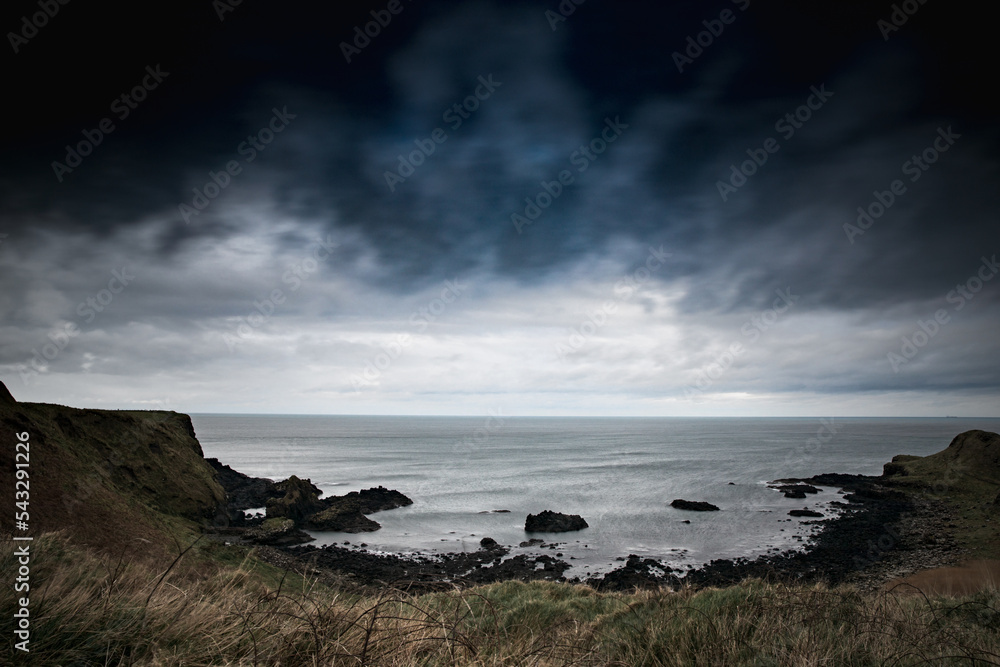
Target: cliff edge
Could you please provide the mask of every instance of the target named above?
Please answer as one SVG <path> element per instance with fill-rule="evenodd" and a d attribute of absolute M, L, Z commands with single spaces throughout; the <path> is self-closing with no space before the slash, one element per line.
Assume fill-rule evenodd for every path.
<path fill-rule="evenodd" d="M 45 531 L 62 530 L 78 542 L 108 552 L 146 548 L 152 551 L 172 544 L 170 537 L 194 530 L 225 517 L 226 495 L 210 465 L 206 462 L 189 416 L 169 411 L 123 411 L 80 409 L 50 404 L 17 402 L 0 382 L 0 465 L 6 472 L 14 469 L 16 434 L 29 434 L 30 534 L 37 535 Z M 0 474 L 0 496 L 13 499 L 13 475 Z M 2 517 L 0 531 L 13 532 L 13 511 Z"/>

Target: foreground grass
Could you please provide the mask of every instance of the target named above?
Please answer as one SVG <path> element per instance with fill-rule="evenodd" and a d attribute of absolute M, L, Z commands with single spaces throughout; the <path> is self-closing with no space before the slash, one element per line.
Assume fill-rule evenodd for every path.
<path fill-rule="evenodd" d="M 463 591 L 412 596 L 388 592 L 363 596 L 296 576 L 282 577 L 252 558 L 208 567 L 203 557 L 191 551 L 174 563 L 129 565 L 74 547 L 62 535 L 48 534 L 33 542 L 31 609 L 32 638 L 30 655 L 7 653 L 20 665 L 599 665 L 769 665 L 1000 664 L 1000 596 L 995 590 L 959 600 L 860 593 L 848 588 L 788 587 L 751 581 L 730 588 L 609 594 L 566 584 L 509 582 Z M 15 572 L 12 542 L 5 540 L 0 548 L 0 569 Z M 4 609 L 14 608 L 12 588 L 5 586 Z"/>

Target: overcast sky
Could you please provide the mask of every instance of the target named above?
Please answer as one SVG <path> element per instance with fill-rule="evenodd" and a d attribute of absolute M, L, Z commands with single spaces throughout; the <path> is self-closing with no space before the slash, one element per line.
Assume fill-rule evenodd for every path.
<path fill-rule="evenodd" d="M 10 2 L 3 19 L 8 120 L 0 166 L 0 375 L 17 399 L 110 408 L 163 408 L 189 412 L 572 415 L 1000 415 L 1000 254 L 995 26 L 962 3 L 818 2 L 469 2 L 271 3 L 65 3 L 47 17 L 35 2 Z"/>

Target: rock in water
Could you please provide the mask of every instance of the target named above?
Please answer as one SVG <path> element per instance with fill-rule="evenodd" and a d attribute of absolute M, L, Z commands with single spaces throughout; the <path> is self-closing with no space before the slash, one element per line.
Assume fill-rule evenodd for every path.
<path fill-rule="evenodd" d="M 343 498 L 350 501 L 356 500 L 361 512 L 367 514 L 412 505 L 413 501 L 399 491 L 387 489 L 382 486 L 372 488 L 346 494 Z"/>
<path fill-rule="evenodd" d="M 287 479 L 275 485 L 277 491 L 283 493 L 283 497 L 273 498 L 268 501 L 266 507 L 267 518 L 287 517 L 298 523 L 307 517 L 324 509 L 324 505 L 317 497 L 322 492 L 307 479 L 303 480 L 293 475 Z"/>
<path fill-rule="evenodd" d="M 381 528 L 380 524 L 366 517 L 361 511 L 356 501 L 344 501 L 312 515 L 306 521 L 306 525 L 309 529 L 323 531 L 331 531 L 352 533 L 369 532 L 375 531 Z"/>
<path fill-rule="evenodd" d="M 784 493 L 784 497 L 796 499 L 804 499 L 807 494 L 814 494 L 818 493 L 822 490 L 809 484 L 784 484 L 782 485 L 769 485 L 769 488 L 775 489 Z"/>
<path fill-rule="evenodd" d="M 525 528 L 525 532 L 565 532 L 574 531 L 589 527 L 586 521 L 579 515 L 568 515 L 546 510 L 536 515 L 530 514 L 526 517 Z"/>
<path fill-rule="evenodd" d="M 719 511 L 720 508 L 710 503 L 698 501 L 691 501 L 680 499 L 676 499 L 671 502 L 670 506 L 677 509 L 693 511 Z"/>
<path fill-rule="evenodd" d="M 822 513 L 811 510 L 805 509 L 796 509 L 788 512 L 788 516 L 799 517 L 821 517 L 824 515 Z"/>

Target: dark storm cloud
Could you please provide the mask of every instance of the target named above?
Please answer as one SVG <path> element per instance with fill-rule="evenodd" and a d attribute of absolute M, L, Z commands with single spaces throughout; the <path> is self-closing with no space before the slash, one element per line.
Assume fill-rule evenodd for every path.
<path fill-rule="evenodd" d="M 21 104 L 19 130 L 5 136 L 0 181 L 3 282 L 4 363 L 21 363 L 58 322 L 78 321 L 77 305 L 103 288 L 111 270 L 133 264 L 138 280 L 50 367 L 69 371 L 87 364 L 115 373 L 198 367 L 225 349 L 217 338 L 276 286 L 316 238 L 338 240 L 336 259 L 319 267 L 308 297 L 302 291 L 279 312 L 318 340 L 325 321 L 347 330 L 371 316 L 380 331 L 395 330 L 442 280 L 473 275 L 485 294 L 508 286 L 519 294 L 609 276 L 638 264 L 651 244 L 674 253 L 650 285 L 685 289 L 669 307 L 647 295 L 643 311 L 654 320 L 672 307 L 688 327 L 686 346 L 706 349 L 788 287 L 801 296 L 793 316 L 838 319 L 816 336 L 838 338 L 837 344 L 771 339 L 747 356 L 768 374 L 729 374 L 726 389 L 840 392 L 971 390 L 1000 383 L 993 346 L 975 339 L 976 328 L 995 327 L 1000 289 L 984 289 L 948 330 L 955 347 L 927 347 L 900 375 L 889 370 L 884 358 L 921 319 L 948 305 L 945 296 L 999 250 L 998 135 L 985 77 L 993 60 L 988 24 L 958 6 L 925 4 L 886 40 L 876 24 L 892 13 L 892 3 L 616 3 L 589 1 L 551 28 L 558 2 L 402 2 L 403 11 L 346 62 L 342 46 L 385 4 L 258 6 L 243 2 L 220 21 L 211 3 L 130 9 L 69 5 L 10 59 L 11 88 Z M 594 346 L 577 357 L 634 369 L 648 352 L 662 370 L 684 357 L 674 349 L 610 351 Z M 107 117 L 116 127 L 79 165 L 58 176 L 51 166 Z M 181 210 L 234 160 L 240 169 L 203 211 L 186 217 Z M 906 189 L 862 234 L 847 228 L 899 179 Z M 124 118 L 116 101 L 158 67 L 166 74 Z M 276 111 L 291 119 L 250 162 L 244 141 L 266 128 Z M 573 177 L 529 225 L 511 222 L 555 184 L 564 170 Z M 735 18 L 699 52 L 687 49 L 725 9 Z M 363 341 L 337 341 L 348 374 L 368 355 Z M 399 160 L 431 141 L 435 151 L 397 181 Z M 611 127 L 615 141 L 591 160 L 582 150 Z M 731 172 L 755 155 L 767 157 L 742 184 Z M 914 171 L 912 158 L 927 150 L 937 159 Z M 511 303 L 500 319 L 538 304 Z M 34 5 L 10 9 L 14 26 Z M 877 372 L 844 374 L 881 359 Z M 471 99 L 476 108 L 457 116 L 454 107 Z M 768 355 L 783 345 L 788 357 L 775 363 Z M 648 377 L 636 385 L 670 391 Z M 678 72 L 676 52 L 691 56 Z"/>
<path fill-rule="evenodd" d="M 290 131 L 236 182 L 270 189 L 283 212 L 361 231 L 391 270 L 382 279 L 399 287 L 482 265 L 532 281 L 620 236 L 667 241 L 701 259 L 684 265 L 691 276 L 740 284 L 728 299 L 713 289 L 692 297 L 689 307 L 733 307 L 755 297 L 770 279 L 805 285 L 816 302 L 854 307 L 925 295 L 964 261 L 957 250 L 965 244 L 988 251 L 999 240 L 987 217 L 997 204 L 988 185 L 996 175 L 996 133 L 977 118 L 977 93 L 967 91 L 944 105 L 937 96 L 955 90 L 954 79 L 972 77 L 961 54 L 950 54 L 925 31 L 943 17 L 915 17 L 886 43 L 874 24 L 880 13 L 853 5 L 810 10 L 739 5 L 582 6 L 553 32 L 544 14 L 548 3 L 441 3 L 407 8 L 348 65 L 339 48 L 368 12 L 306 8 L 269 12 L 243 6 L 220 23 L 211 13 L 176 13 L 196 28 L 179 29 L 188 48 L 157 39 L 83 86 L 62 91 L 81 97 L 80 105 L 56 105 L 51 87 L 66 86 L 68 75 L 47 68 L 45 34 L 15 64 L 54 77 L 47 100 L 60 123 L 33 127 L 31 159 L 7 168 L 7 211 L 54 228 L 83 227 L 98 236 L 150 214 L 167 215 L 158 239 L 160 252 L 175 253 L 200 235 L 227 236 L 239 222 L 222 215 L 228 191 L 190 226 L 172 213 L 230 159 L 243 138 L 263 127 L 273 105 L 298 113 Z M 933 140 L 936 126 L 953 127 L 964 139 L 866 235 L 848 243 L 841 225 L 899 175 L 899 166 Z M 47 166 L 80 131 L 110 114 L 107 101 L 142 78 L 143 66 L 157 62 L 171 75 L 61 184 Z M 777 136 L 773 122 L 805 102 L 811 85 L 828 85 L 835 95 L 729 202 L 721 202 L 715 185 L 767 138 Z M 509 218 L 568 167 L 574 151 L 598 135 L 607 116 L 630 126 L 620 142 L 592 164 L 535 223 L 518 235 Z M 725 8 L 735 11 L 735 21 L 681 75 L 671 57 Z M 450 139 L 392 193 L 384 175 L 440 126 Z M 479 76 L 493 75 L 503 85 L 460 127 L 451 130 L 441 114 L 473 93 Z M 927 267 L 917 275 L 907 269 L 918 262 Z"/>

